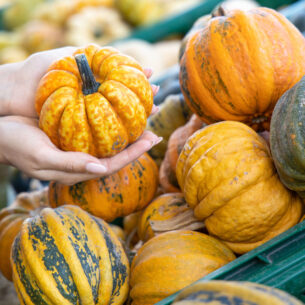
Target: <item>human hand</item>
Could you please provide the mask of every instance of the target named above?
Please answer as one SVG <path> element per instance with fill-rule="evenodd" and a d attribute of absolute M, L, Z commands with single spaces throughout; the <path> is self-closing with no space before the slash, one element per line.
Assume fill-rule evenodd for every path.
<path fill-rule="evenodd" d="M 56 60 L 63 57 L 72 55 L 76 50 L 76 47 L 64 47 L 60 48 L 36 53 L 32 55 L 24 61 L 19 63 L 4 65 L 0 66 L 0 79 L 3 80 L 0 86 L 0 102 L 0 115 L 17 115 L 36 118 L 37 114 L 35 108 L 35 96 L 39 81 L 46 72 L 49 66 Z M 143 70 L 148 79 L 152 74 L 151 69 L 145 69 Z M 151 84 L 154 96 L 158 90 L 157 86 Z M 157 108 L 153 105 L 152 114 L 157 111 Z"/>
<path fill-rule="evenodd" d="M 53 180 L 70 185 L 78 182 L 112 174 L 139 157 L 153 146 L 159 143 L 161 139 L 149 131 L 145 131 L 141 137 L 134 143 L 124 150 L 111 158 L 98 159 L 90 155 L 79 152 L 67 152 L 59 150 L 50 140 L 46 134 L 39 129 L 37 119 L 18 116 L 0 117 L 0 163 L 6 163 L 14 166 L 29 176 L 42 180 Z"/>

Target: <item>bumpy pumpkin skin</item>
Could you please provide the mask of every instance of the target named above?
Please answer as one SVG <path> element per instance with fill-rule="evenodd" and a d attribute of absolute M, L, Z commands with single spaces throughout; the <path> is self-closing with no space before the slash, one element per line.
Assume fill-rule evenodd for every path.
<path fill-rule="evenodd" d="M 153 199 L 158 185 L 158 169 L 154 161 L 146 153 L 137 160 L 131 163 L 116 173 L 112 175 L 79 183 L 69 186 L 54 182 L 51 183 L 49 189 L 49 198 L 51 206 L 55 207 L 68 204 L 73 204 L 79 206 L 91 214 L 107 221 L 111 221 L 118 217 L 125 216 L 142 209 Z"/>
<path fill-rule="evenodd" d="M 123 304 L 127 297 L 129 286 L 129 264 L 121 244 L 115 234 L 105 222 L 90 215 L 78 207 L 74 206 L 67 206 L 55 209 L 45 208 L 38 216 L 30 218 L 23 223 L 20 233 L 15 240 L 12 250 L 13 279 L 21 304 L 29 305 L 44 304 L 48 305 L 61 304 L 86 304 L 90 305 L 97 304 Z"/>
<path fill-rule="evenodd" d="M 284 94 L 277 103 L 272 116 L 270 134 L 271 151 L 278 172 L 282 182 L 290 189 L 298 192 L 301 197 L 305 198 L 305 164 L 304 160 L 305 152 L 305 130 L 304 126 L 305 122 L 305 77 L 303 77 L 299 83 L 298 83 Z"/>
<path fill-rule="evenodd" d="M 168 232 L 155 237 L 150 240 L 141 247 L 133 260 L 131 267 L 131 288 L 130 295 L 133 301 L 131 305 L 152 305 L 164 298 L 170 295 L 235 259 L 234 254 L 222 243 L 210 236 L 197 232 L 186 230 L 179 230 L 181 231 Z"/>
<path fill-rule="evenodd" d="M 300 198 L 294 193 L 285 188 L 278 176 L 266 141 L 262 138 L 251 128 L 240 122 L 226 121 L 207 126 L 198 131 L 188 139 L 179 157 L 177 165 L 177 179 L 187 202 L 194 210 L 195 217 L 205 221 L 206 227 L 210 234 L 225 242 L 235 253 L 244 253 L 253 249 L 268 240 L 292 227 L 299 221 L 302 211 L 302 203 Z"/>
<path fill-rule="evenodd" d="M 283 16 L 271 9 L 265 8 L 258 8 L 248 11 L 232 10 L 226 16 L 213 18 L 205 28 L 197 31 L 190 38 L 180 64 L 180 80 L 182 92 L 190 108 L 201 117 L 203 121 L 209 124 L 225 120 L 241 121 L 251 126 L 256 130 L 269 129 L 271 114 L 276 103 L 281 95 L 299 81 L 305 73 L 305 39 L 299 31 Z"/>
<path fill-rule="evenodd" d="M 180 192 L 180 191 L 176 176 L 176 165 L 179 155 L 183 148 L 185 143 L 190 136 L 196 131 L 205 125 L 199 117 L 194 114 L 189 121 L 185 125 L 178 128 L 173 132 L 169 139 L 165 156 L 160 167 L 159 176 L 160 183 L 165 193 L 171 193 Z"/>
<path fill-rule="evenodd" d="M 187 204 L 182 193 L 171 193 L 159 196 L 150 203 L 145 209 L 141 215 L 138 225 L 138 234 L 141 240 L 145 242 L 155 236 L 167 232 L 175 230 L 196 230 L 204 227 L 204 223 L 196 219 L 193 214 L 193 211 Z"/>
<path fill-rule="evenodd" d="M 41 80 L 37 89 L 35 105 L 39 118 L 39 126 L 49 137 L 56 146 L 65 151 L 78 151 L 90 154 L 101 158 L 112 156 L 123 150 L 127 145 L 136 141 L 143 132 L 146 126 L 146 121 L 151 111 L 153 103 L 153 95 L 152 90 L 142 68 L 134 59 L 119 53 L 116 49 L 108 47 L 102 48 L 91 45 L 83 49 L 78 49 L 73 56 L 63 58 L 53 63 Z M 84 95 L 82 91 L 82 82 L 75 59 L 76 54 L 85 54 L 90 67 L 96 79 L 100 84 L 96 93 Z"/>
<path fill-rule="evenodd" d="M 198 305 L 202 304 L 219 305 L 233 305 L 237 304 L 244 305 L 250 304 L 257 305 L 255 304 L 268 305 L 303 305 L 303 303 L 287 293 L 281 290 L 256 283 L 244 282 L 220 281 L 211 281 L 207 282 L 198 283 L 184 289 L 176 298 L 172 305 Z"/>
<path fill-rule="evenodd" d="M 47 188 L 42 190 L 29 193 L 21 193 L 17 196 L 15 201 L 8 207 L 1 210 L 0 213 L 0 271 L 8 280 L 12 281 L 12 267 L 10 261 L 10 257 L 11 247 L 15 238 L 20 231 L 22 224 L 24 220 L 35 215 L 39 214 L 42 208 L 48 207 L 48 203 Z"/>

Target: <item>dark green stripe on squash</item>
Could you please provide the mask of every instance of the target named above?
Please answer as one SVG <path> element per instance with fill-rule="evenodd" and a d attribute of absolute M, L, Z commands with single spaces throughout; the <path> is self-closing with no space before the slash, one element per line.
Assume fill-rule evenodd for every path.
<path fill-rule="evenodd" d="M 103 235 L 105 239 L 108 250 L 112 268 L 112 280 L 113 278 L 112 296 L 110 302 L 111 305 L 112 303 L 113 296 L 119 296 L 120 292 L 120 288 L 123 286 L 127 279 L 128 275 L 128 273 L 127 266 L 122 263 L 122 254 L 121 249 L 118 248 L 113 242 L 108 229 L 101 221 L 94 217 L 92 217 L 95 221 Z"/>
<path fill-rule="evenodd" d="M 81 264 L 84 273 L 92 290 L 92 294 L 95 304 L 98 300 L 98 293 L 100 280 L 99 259 L 91 250 L 88 244 L 88 237 L 86 232 L 84 229 L 85 224 L 81 219 L 73 214 L 67 209 L 59 208 L 54 211 L 61 219 L 64 226 L 69 230 L 71 235 L 68 237 L 73 248 Z M 61 216 L 65 214 L 65 217 Z"/>

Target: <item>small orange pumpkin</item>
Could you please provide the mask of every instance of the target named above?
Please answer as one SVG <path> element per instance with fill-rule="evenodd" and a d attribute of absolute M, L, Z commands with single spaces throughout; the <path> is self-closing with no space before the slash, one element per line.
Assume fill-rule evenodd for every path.
<path fill-rule="evenodd" d="M 189 38 L 184 54 L 180 63 L 180 80 L 182 92 L 190 108 L 201 117 L 203 121 L 209 124 L 225 120 L 232 120 L 244 122 L 256 130 L 269 129 L 271 116 L 274 106 L 281 95 L 299 81 L 305 73 L 305 39 L 299 31 L 281 14 L 271 9 L 265 8 L 257 8 L 247 11 L 235 10 L 224 12 L 223 16 L 212 18 L 206 27 L 198 30 Z"/>
<path fill-rule="evenodd" d="M 100 158 L 112 156 L 123 150 L 127 145 L 136 141 L 145 130 L 147 118 L 151 111 L 153 103 L 153 95 L 152 90 L 141 66 L 132 58 L 122 54 L 118 50 L 108 47 L 101 48 L 91 45 L 83 49 L 78 49 L 73 56 L 66 57 L 54 62 L 40 81 L 37 91 L 35 104 L 36 110 L 39 115 L 39 126 L 49 137 L 56 146 L 65 151 L 78 151 L 91 154 Z"/>
<path fill-rule="evenodd" d="M 160 168 L 159 177 L 160 183 L 163 190 L 167 193 L 171 193 L 180 192 L 180 190 L 176 176 L 176 165 L 179 155 L 183 148 L 185 143 L 190 136 L 196 131 L 205 125 L 197 115 L 193 115 L 189 121 L 184 126 L 180 127 L 173 132 L 169 139 L 168 144 L 167 150 L 163 161 Z"/>
<path fill-rule="evenodd" d="M 21 193 L 17 196 L 15 201 L 8 207 L 1 210 L 0 215 L 0 270 L 5 277 L 12 282 L 12 267 L 10 261 L 10 257 L 11 247 L 15 238 L 20 231 L 22 224 L 24 220 L 35 215 L 38 215 L 42 208 L 48 207 L 47 187 L 42 190 L 29 193 Z"/>
<path fill-rule="evenodd" d="M 158 168 L 154 161 L 150 158 L 148 154 L 145 154 L 116 173 L 112 175 L 75 184 L 71 186 L 64 185 L 56 182 L 51 182 L 49 188 L 49 199 L 52 207 L 57 207 L 62 205 L 71 204 L 77 205 L 90 213 L 107 221 L 111 221 L 118 217 L 125 216 L 142 209 L 153 199 L 157 189 L 158 183 Z"/>

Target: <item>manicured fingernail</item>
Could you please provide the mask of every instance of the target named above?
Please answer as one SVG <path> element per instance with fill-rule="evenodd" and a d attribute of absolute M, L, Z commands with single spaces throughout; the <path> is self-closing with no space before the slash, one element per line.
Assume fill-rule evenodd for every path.
<path fill-rule="evenodd" d="M 152 111 L 154 112 L 152 113 L 156 113 L 159 112 L 160 108 L 159 106 L 153 105 Z"/>
<path fill-rule="evenodd" d="M 145 71 L 148 78 L 153 74 L 153 70 L 150 68 L 145 68 Z"/>
<path fill-rule="evenodd" d="M 163 137 L 158 137 L 155 141 L 154 139 L 152 146 L 154 146 L 160 143 L 163 139 Z"/>
<path fill-rule="evenodd" d="M 155 94 L 157 94 L 160 88 L 159 84 L 158 86 L 153 84 L 151 86 L 154 93 Z"/>
<path fill-rule="evenodd" d="M 103 174 L 107 172 L 107 168 L 104 166 L 100 164 L 94 163 L 88 163 L 86 166 L 86 168 L 87 172 L 95 174 Z"/>

